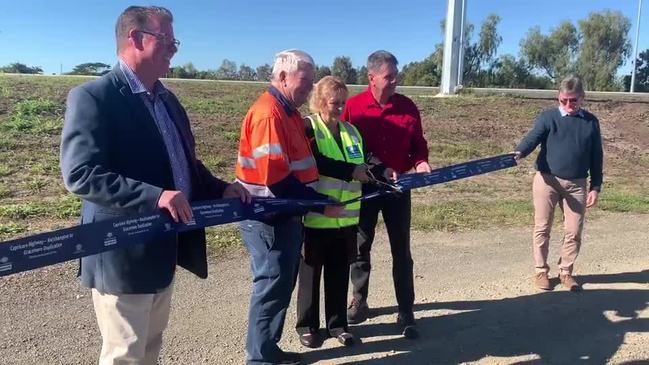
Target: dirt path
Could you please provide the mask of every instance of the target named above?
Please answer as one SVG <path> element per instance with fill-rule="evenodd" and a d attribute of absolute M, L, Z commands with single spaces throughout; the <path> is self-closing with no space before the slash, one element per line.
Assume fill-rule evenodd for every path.
<path fill-rule="evenodd" d="M 299 345 L 293 330 L 295 318 L 294 301 L 290 308 L 281 345 L 284 349 L 304 352 L 306 363 L 330 364 L 435 364 L 476 363 L 480 364 L 545 363 L 558 364 L 649 363 L 649 215 L 602 214 L 598 219 L 587 223 L 582 253 L 577 264 L 577 271 L 586 291 L 576 295 L 558 287 L 552 292 L 539 292 L 531 286 L 530 229 L 488 230 L 456 234 L 440 233 L 414 233 L 413 244 L 416 278 L 416 313 L 423 337 L 415 342 L 396 337 L 394 297 L 390 272 L 389 251 L 384 233 L 379 235 L 373 258 L 375 266 L 370 289 L 370 304 L 373 308 L 373 319 L 352 329 L 365 343 L 352 349 L 341 348 L 334 340 L 327 340 L 322 348 L 309 351 Z M 74 277 L 77 264 L 66 264 L 0 279 L 0 364 L 94 364 L 100 347 L 88 291 L 80 288 Z M 247 257 L 242 250 L 211 264 L 211 277 L 203 282 L 181 271 L 176 280 L 171 322 L 165 338 L 161 364 L 240 364 L 244 362 L 244 343 L 250 284 Z M 551 248 L 552 260 L 556 259 L 558 240 L 554 239 Z"/>

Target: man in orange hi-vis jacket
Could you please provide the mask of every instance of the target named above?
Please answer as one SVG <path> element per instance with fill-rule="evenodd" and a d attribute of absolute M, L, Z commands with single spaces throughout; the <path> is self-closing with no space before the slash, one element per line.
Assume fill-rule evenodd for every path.
<path fill-rule="evenodd" d="M 311 56 L 300 50 L 285 50 L 276 55 L 269 88 L 252 105 L 242 123 L 239 151 L 236 167 L 236 178 L 253 196 L 302 199 L 329 199 L 326 195 L 318 193 L 308 186 L 320 177 L 304 130 L 304 122 L 297 108 L 305 103 L 313 86 L 315 65 Z M 241 236 L 250 254 L 253 281 L 246 348 L 248 364 L 300 364 L 299 354 L 282 351 L 277 345 L 282 333 L 286 312 L 296 280 L 302 242 L 302 216 L 277 216 L 264 221 L 243 221 L 240 226 Z M 324 215 L 337 216 L 342 212 L 343 206 L 329 206 L 324 209 Z"/>

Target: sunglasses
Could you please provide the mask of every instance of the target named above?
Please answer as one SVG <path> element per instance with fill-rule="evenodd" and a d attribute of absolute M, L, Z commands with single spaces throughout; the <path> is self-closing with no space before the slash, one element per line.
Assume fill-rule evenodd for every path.
<path fill-rule="evenodd" d="M 562 105 L 565 105 L 569 103 L 574 104 L 578 102 L 579 100 L 579 98 L 560 98 L 559 101 Z"/>

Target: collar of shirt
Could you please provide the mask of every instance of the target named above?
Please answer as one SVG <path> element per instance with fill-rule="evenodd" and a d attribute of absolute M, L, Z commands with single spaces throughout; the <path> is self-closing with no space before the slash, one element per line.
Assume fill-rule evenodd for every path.
<path fill-rule="evenodd" d="M 133 94 L 137 94 L 146 93 L 147 95 L 151 95 L 138 77 L 135 73 L 123 60 L 119 59 L 119 65 L 121 70 L 124 74 L 128 84 Z M 167 90 L 161 82 L 158 79 L 155 84 L 152 96 L 155 97 L 167 93 Z"/>
<path fill-rule="evenodd" d="M 564 110 L 560 105 L 558 108 L 562 117 L 568 116 L 570 114 Z M 584 114 L 582 109 L 580 109 L 577 113 L 580 117 L 584 117 Z"/>
<path fill-rule="evenodd" d="M 286 98 L 278 89 L 271 85 L 268 89 L 269 93 L 274 96 L 277 100 L 283 107 L 285 111 L 289 116 L 298 110 L 286 99 Z"/>
<path fill-rule="evenodd" d="M 395 94 L 392 95 L 382 107 L 376 99 L 375 99 L 369 86 L 364 94 L 364 101 L 366 105 L 366 107 L 375 107 L 381 109 L 385 109 L 393 106 L 394 102 Z"/>

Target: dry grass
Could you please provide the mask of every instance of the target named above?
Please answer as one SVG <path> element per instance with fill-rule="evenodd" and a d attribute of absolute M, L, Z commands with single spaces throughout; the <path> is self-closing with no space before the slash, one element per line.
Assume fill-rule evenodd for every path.
<path fill-rule="evenodd" d="M 82 78 L 0 76 L 0 239 L 8 239 L 75 224 L 79 203 L 66 192 L 61 182 L 58 158 L 59 137 L 67 93 L 71 87 L 87 80 Z M 454 98 L 431 98 L 421 90 L 408 90 L 421 110 L 424 128 L 430 147 L 430 162 L 435 167 L 511 151 L 529 129 L 537 112 L 552 105 L 553 101 L 496 96 L 480 97 L 470 95 Z M 482 176 L 415 191 L 413 197 L 413 228 L 421 230 L 464 230 L 497 225 L 504 226 L 528 225 L 531 218 L 530 193 L 534 159 L 531 155 L 519 167 Z M 643 213 L 649 212 L 649 139 L 649 106 L 645 104 L 604 101 L 591 103 L 586 107 L 600 117 L 605 144 L 605 186 L 599 210 Z M 215 174 L 228 180 L 232 179 L 238 141 L 240 122 L 251 102 L 265 89 L 265 85 L 212 82 L 169 81 L 168 85 L 175 91 L 188 111 L 196 138 L 198 155 Z M 210 230 L 209 239 L 214 248 L 239 244 L 238 234 L 233 226 Z M 353 93 L 362 90 L 354 87 Z"/>

